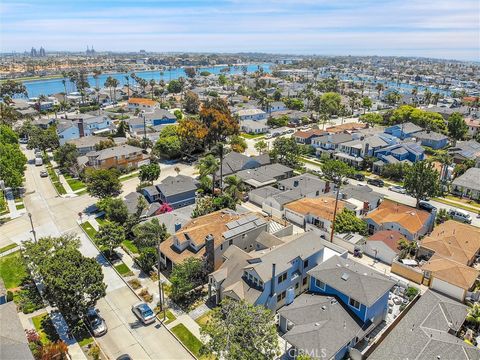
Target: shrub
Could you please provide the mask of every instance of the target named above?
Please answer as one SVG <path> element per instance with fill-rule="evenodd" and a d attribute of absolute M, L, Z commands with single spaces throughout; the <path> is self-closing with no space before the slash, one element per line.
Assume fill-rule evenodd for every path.
<path fill-rule="evenodd" d="M 153 295 L 150 294 L 146 288 L 143 288 L 139 294 L 139 295 L 144 301 L 148 303 L 152 301 L 153 299 Z"/>
<path fill-rule="evenodd" d="M 136 279 L 132 279 L 128 281 L 128 282 L 133 289 L 135 290 L 140 288 L 141 286 L 141 284 L 139 280 L 135 278 Z"/>
<path fill-rule="evenodd" d="M 418 294 L 419 290 L 417 288 L 413 287 L 408 287 L 406 292 L 405 294 L 410 301 Z"/>
<path fill-rule="evenodd" d="M 140 255 L 136 260 L 137 263 L 140 268 L 147 274 L 151 272 L 157 261 L 157 257 L 156 250 L 153 248 L 145 248 L 140 250 Z"/>

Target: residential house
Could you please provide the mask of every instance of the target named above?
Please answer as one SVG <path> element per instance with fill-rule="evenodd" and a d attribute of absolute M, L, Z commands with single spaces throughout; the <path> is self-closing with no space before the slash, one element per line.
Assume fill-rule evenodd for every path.
<path fill-rule="evenodd" d="M 389 294 L 394 282 L 375 270 L 344 257 L 333 256 L 308 271 L 310 294 L 302 295 L 292 303 L 279 311 L 279 326 L 287 343 L 286 348 L 291 347 L 287 354 L 298 351 L 305 351 L 319 357 L 331 359 L 342 359 L 348 356 L 349 350 L 362 340 L 378 325 L 387 317 Z"/>
<path fill-rule="evenodd" d="M 143 110 L 146 112 L 152 112 L 158 107 L 158 103 L 156 101 L 148 99 L 142 98 L 129 98 L 128 101 L 128 109 L 131 110 Z"/>
<path fill-rule="evenodd" d="M 155 108 L 153 112 L 149 112 L 144 114 L 146 121 L 152 125 L 153 126 L 163 125 L 170 124 L 174 124 L 178 121 L 175 115 L 165 109 Z"/>
<path fill-rule="evenodd" d="M 460 163 L 467 160 L 471 160 L 476 161 L 480 156 L 480 143 L 474 140 L 470 140 L 466 141 L 457 141 L 456 144 L 448 149 L 448 153 L 452 156 L 455 163 Z"/>
<path fill-rule="evenodd" d="M 415 136 L 415 134 L 420 132 L 424 129 L 410 122 L 399 124 L 398 124 L 388 127 L 385 129 L 385 133 L 390 134 L 396 137 L 401 139 L 405 139 L 410 137 Z"/>
<path fill-rule="evenodd" d="M 215 295 L 216 303 L 220 303 L 225 297 L 237 300 L 244 300 L 251 304 L 264 306 L 270 309 L 275 310 L 286 304 L 292 303 L 293 299 L 308 288 L 307 272 L 311 269 L 334 256 L 347 256 L 347 251 L 322 239 L 316 234 L 309 232 L 285 241 L 265 232 L 259 235 L 257 245 L 261 249 L 248 252 L 233 246 L 224 253 L 224 262 L 216 271 L 209 275 L 209 287 L 210 293 Z"/>
<path fill-rule="evenodd" d="M 16 304 L 13 301 L 0 305 L 1 330 L 0 335 L 0 357 L 3 359 L 12 359 L 33 360 L 34 358 L 30 349 L 24 329 L 19 317 Z"/>
<path fill-rule="evenodd" d="M 312 139 L 324 135 L 326 135 L 325 131 L 324 131 L 317 129 L 311 129 L 307 131 L 299 131 L 295 132 L 292 136 L 295 141 L 300 144 L 307 145 L 311 145 L 312 143 Z"/>
<path fill-rule="evenodd" d="M 230 246 L 234 245 L 246 251 L 253 250 L 255 240 L 262 231 L 267 231 L 269 224 L 262 216 L 252 213 L 241 214 L 232 210 L 224 209 L 193 219 L 172 235 L 160 245 L 160 258 L 164 267 L 170 269 L 175 265 L 180 263 L 186 259 L 192 257 L 203 259 L 206 263 L 209 271 L 213 271 L 219 268 L 223 261 L 222 257 L 224 253 Z"/>
<path fill-rule="evenodd" d="M 257 188 L 265 186 L 274 184 L 278 181 L 291 177 L 293 174 L 293 169 L 279 163 L 275 163 L 273 164 L 269 164 L 252 169 L 242 170 L 234 174 L 238 177 L 243 180 L 244 184 L 248 185 L 251 188 Z"/>
<path fill-rule="evenodd" d="M 420 267 L 424 274 L 423 284 L 428 286 L 432 289 L 463 302 L 468 297 L 474 296 L 473 289 L 479 275 L 479 271 L 473 268 L 477 259 L 480 254 L 480 229 L 473 226 L 456 222 L 452 220 L 449 220 L 444 223 L 439 225 L 427 236 L 421 242 L 417 254 L 417 259 L 421 261 L 422 265 Z"/>
<path fill-rule="evenodd" d="M 173 211 L 167 212 L 154 216 L 160 223 L 165 225 L 168 234 L 172 234 L 180 230 L 181 228 L 192 220 L 191 215 L 196 206 L 192 204 L 187 206 L 175 209 Z M 157 203 L 151 203 L 154 204 L 159 204 Z"/>
<path fill-rule="evenodd" d="M 268 107 L 269 113 L 277 112 L 279 111 L 283 111 L 287 110 L 287 106 L 281 101 L 277 101 L 270 103 Z"/>
<path fill-rule="evenodd" d="M 78 159 L 79 165 L 87 167 L 92 167 L 98 169 L 123 168 L 136 168 L 149 163 L 149 156 L 143 153 L 143 149 L 129 145 L 122 145 L 97 151 L 91 151 L 84 156 L 80 156 Z"/>
<path fill-rule="evenodd" d="M 72 121 L 60 121 L 57 126 L 56 129 L 59 140 L 59 145 L 64 145 L 67 141 L 77 139 L 81 138 L 80 137 L 80 131 L 77 123 L 76 123 Z"/>
<path fill-rule="evenodd" d="M 124 202 L 127 208 L 129 214 L 132 215 L 139 213 L 139 203 L 142 198 L 145 203 L 145 207 L 140 213 L 140 218 L 147 218 L 156 215 L 160 214 L 160 203 L 147 203 L 144 198 L 143 195 L 137 192 L 131 192 L 124 197 Z"/>
<path fill-rule="evenodd" d="M 457 337 L 465 321 L 468 311 L 466 306 L 450 298 L 428 289 L 398 323 L 387 333 L 383 339 L 368 357 L 369 360 L 382 360 L 389 359 L 393 360 L 416 359 L 450 359 L 467 360 L 480 359 L 479 350 L 468 344 L 462 339 Z"/>
<path fill-rule="evenodd" d="M 334 153 L 334 157 L 354 167 L 359 168 L 361 167 L 365 157 L 374 156 L 375 151 L 386 147 L 392 144 L 394 140 L 384 136 L 377 135 L 373 136 L 365 137 L 347 142 L 341 143 L 338 149 L 338 152 Z"/>
<path fill-rule="evenodd" d="M 345 185 L 340 188 L 339 195 L 339 199 L 343 200 L 351 204 L 355 204 L 357 208 L 362 208 L 359 215 L 363 215 L 377 208 L 385 196 L 375 191 L 371 187 L 361 184 L 357 185 Z M 334 197 L 336 196 L 336 192 L 334 188 L 329 192 L 329 196 Z"/>
<path fill-rule="evenodd" d="M 86 136 L 112 132 L 114 128 L 113 122 L 106 116 L 101 116 L 83 115 L 82 117 L 78 118 L 60 121 L 56 128 L 59 139 L 60 146 L 64 144 L 69 140 L 73 140 Z"/>
<path fill-rule="evenodd" d="M 225 176 L 234 174 L 242 170 L 248 169 L 252 169 L 257 168 L 264 165 L 270 164 L 270 158 L 268 154 L 259 155 L 250 157 L 246 155 L 231 151 L 223 157 L 223 164 L 222 175 Z M 220 169 L 216 174 L 217 179 L 220 175 Z"/>
<path fill-rule="evenodd" d="M 108 139 L 107 137 L 93 136 L 86 136 L 88 137 L 83 137 L 76 139 L 65 141 L 71 145 L 75 145 L 78 151 L 79 155 L 84 155 L 89 152 L 91 151 L 95 151 L 95 146 L 101 142 L 103 141 L 107 141 Z"/>
<path fill-rule="evenodd" d="M 412 142 L 403 142 L 405 143 L 396 144 L 379 149 L 373 155 L 379 159 L 373 163 L 373 167 L 372 169 L 374 173 L 381 174 L 384 166 L 388 164 L 394 164 L 401 163 L 410 165 L 415 162 L 425 160 L 425 151 L 418 143 Z"/>
<path fill-rule="evenodd" d="M 303 198 L 284 205 L 284 215 L 286 219 L 308 231 L 308 230 L 312 230 L 324 238 L 330 238 L 333 215 L 335 211 L 335 198 L 324 196 L 316 198 Z M 351 205 L 339 199 L 337 206 L 337 213 L 342 211 L 346 207 L 351 208 Z"/>
<path fill-rule="evenodd" d="M 304 119 L 310 120 L 312 117 L 312 113 L 307 111 L 291 110 L 280 110 L 282 111 L 277 111 L 270 114 L 270 117 L 275 119 L 278 118 L 283 117 L 287 117 L 288 119 L 288 123 L 292 125 L 298 125 L 303 122 Z"/>
<path fill-rule="evenodd" d="M 353 136 L 348 133 L 344 133 L 340 132 L 342 133 L 329 134 L 318 137 L 311 138 L 311 144 L 316 150 L 316 155 L 319 156 L 325 152 L 331 154 L 339 149 L 340 144 L 348 142 L 353 140 Z"/>
<path fill-rule="evenodd" d="M 414 138 L 421 143 L 422 146 L 426 146 L 436 150 L 445 148 L 449 143 L 448 136 L 434 131 L 426 130 L 428 131 L 421 131 L 414 134 Z"/>
<path fill-rule="evenodd" d="M 166 203 L 175 209 L 193 204 L 195 203 L 197 187 L 197 182 L 191 177 L 183 175 L 179 175 L 175 176 L 169 176 L 164 179 L 158 184 L 154 186 L 149 186 L 142 189 L 142 192 L 150 203 L 155 202 Z"/>
<path fill-rule="evenodd" d="M 453 180 L 451 189 L 452 193 L 460 196 L 465 197 L 476 200 L 480 200 L 480 168 L 476 167 L 469 169 L 463 174 Z"/>
<path fill-rule="evenodd" d="M 362 123 L 355 123 L 351 122 L 353 123 L 346 123 L 329 127 L 326 128 L 326 131 L 331 134 L 342 133 L 346 132 L 347 133 L 352 133 L 362 129 L 368 128 L 368 124 Z"/>
<path fill-rule="evenodd" d="M 475 137 L 479 132 L 480 134 L 480 120 L 471 118 L 466 118 L 465 121 L 468 127 L 468 135 L 471 137 Z"/>
<path fill-rule="evenodd" d="M 252 120 L 256 121 L 265 120 L 267 119 L 267 114 L 262 110 L 256 108 L 253 108 L 249 109 L 244 109 L 238 110 L 233 114 L 237 116 L 240 121 L 248 120 Z"/>
<path fill-rule="evenodd" d="M 399 231 L 393 230 L 381 230 L 378 231 L 367 239 L 364 249 L 364 252 L 375 259 L 387 264 L 391 265 L 393 261 L 398 255 L 400 253 L 399 246 L 399 242 L 405 238 Z"/>
<path fill-rule="evenodd" d="M 435 214 L 422 210 L 388 200 L 384 200 L 377 209 L 373 210 L 364 217 L 364 219 L 367 223 L 369 234 L 371 235 L 381 230 L 394 230 L 398 231 L 410 241 L 416 240 L 420 237 L 425 235 L 432 230 Z"/>
<path fill-rule="evenodd" d="M 240 130 L 243 132 L 251 134 L 262 134 L 268 132 L 268 131 L 270 127 L 267 125 L 266 120 L 261 120 L 257 121 L 251 120 L 244 120 L 240 122 Z"/>

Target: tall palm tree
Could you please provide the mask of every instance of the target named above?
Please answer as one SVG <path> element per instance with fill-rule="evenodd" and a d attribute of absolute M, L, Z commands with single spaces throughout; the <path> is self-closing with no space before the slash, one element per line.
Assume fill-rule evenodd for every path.
<path fill-rule="evenodd" d="M 383 90 L 384 92 L 384 84 L 382 83 L 377 83 L 375 89 L 376 89 L 378 93 L 378 97 L 380 98 L 380 95 Z"/>
<path fill-rule="evenodd" d="M 113 89 L 114 99 L 116 102 L 116 89 L 119 85 L 119 80 L 115 78 L 112 78 L 112 84 L 111 82 Z"/>
<path fill-rule="evenodd" d="M 130 98 L 130 84 L 129 82 L 130 78 L 128 74 L 126 75 L 125 76 L 125 77 L 127 84 L 126 83 L 127 89 L 127 97 Z"/>
<path fill-rule="evenodd" d="M 150 88 L 151 86 L 150 92 L 151 90 L 151 97 L 153 101 L 154 93 L 154 88 L 156 84 L 156 81 L 153 79 L 152 78 L 149 82 Z"/>
<path fill-rule="evenodd" d="M 219 170 L 220 166 L 219 160 L 216 158 L 211 154 L 210 154 L 199 160 L 197 167 L 199 171 L 200 177 L 205 177 L 209 175 L 213 176 L 212 177 L 212 194 L 216 193 L 215 192 L 215 188 L 216 172 Z"/>
<path fill-rule="evenodd" d="M 426 89 L 424 93 L 424 101 L 426 105 L 429 105 L 432 98 L 432 92 L 428 89 Z"/>
<path fill-rule="evenodd" d="M 418 87 L 415 86 L 412 90 L 411 93 L 414 99 L 414 105 L 416 106 L 418 101 L 417 100 L 418 91 Z"/>
<path fill-rule="evenodd" d="M 232 197 L 236 199 L 240 199 L 240 195 L 244 190 L 244 185 L 243 180 L 239 177 L 235 175 L 231 175 L 226 177 L 224 183 L 225 181 L 225 192 Z"/>

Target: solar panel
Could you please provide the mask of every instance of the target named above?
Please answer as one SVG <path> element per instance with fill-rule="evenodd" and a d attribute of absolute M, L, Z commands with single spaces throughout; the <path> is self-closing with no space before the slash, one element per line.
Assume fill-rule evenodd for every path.
<path fill-rule="evenodd" d="M 239 225 L 238 221 L 232 221 L 226 224 L 226 225 L 228 229 L 232 229 L 239 226 Z"/>

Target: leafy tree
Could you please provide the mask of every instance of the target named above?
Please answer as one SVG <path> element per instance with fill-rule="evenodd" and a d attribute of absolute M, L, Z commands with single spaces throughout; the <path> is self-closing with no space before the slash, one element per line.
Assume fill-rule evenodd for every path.
<path fill-rule="evenodd" d="M 198 113 L 200 109 L 200 101 L 199 96 L 195 93 L 191 91 L 187 91 L 184 97 L 184 100 L 183 105 L 186 112 L 192 114 L 198 114 Z"/>
<path fill-rule="evenodd" d="M 386 97 L 386 101 L 391 105 L 396 105 L 401 100 L 402 96 L 396 91 L 391 91 L 393 92 L 388 93 Z"/>
<path fill-rule="evenodd" d="M 73 322 L 77 322 L 86 312 L 88 308 L 93 307 L 100 298 L 106 296 L 106 286 L 103 282 L 103 273 L 100 265 L 94 258 L 86 258 L 76 249 L 67 248 L 65 249 L 60 249 L 51 255 L 40 267 L 40 271 L 45 287 L 45 296 L 52 306 L 56 306 L 65 318 Z"/>
<path fill-rule="evenodd" d="M 166 227 L 164 223 L 160 224 L 158 219 L 154 218 L 152 220 L 138 224 L 133 228 L 134 240 L 135 244 L 140 248 L 150 247 L 154 247 L 158 244 L 166 240 L 169 235 L 167 231 Z"/>
<path fill-rule="evenodd" d="M 98 151 L 105 149 L 114 147 L 116 146 L 115 142 L 111 139 L 107 139 L 105 140 L 101 140 L 99 143 L 95 144 L 95 150 Z"/>
<path fill-rule="evenodd" d="M 140 252 L 140 256 L 136 258 L 136 261 L 138 265 L 144 272 L 148 274 L 152 271 L 154 266 L 157 266 L 157 253 L 156 249 L 152 248 L 143 248 L 139 250 Z"/>
<path fill-rule="evenodd" d="M 234 210 L 236 209 L 237 201 L 237 199 L 231 196 L 231 195 L 227 193 L 214 197 L 212 201 L 213 205 L 213 211 L 216 211 L 228 208 Z"/>
<path fill-rule="evenodd" d="M 119 246 L 125 239 L 125 235 L 123 227 L 115 223 L 107 221 L 105 223 L 99 226 L 99 231 L 95 235 L 95 240 L 98 245 L 108 248 L 110 256 L 114 254 L 114 249 Z"/>
<path fill-rule="evenodd" d="M 293 138 L 289 138 L 279 137 L 273 143 L 273 148 L 271 152 L 270 151 L 270 156 L 275 159 L 280 163 L 287 166 L 294 168 L 298 167 L 300 164 L 300 149 L 297 143 Z"/>
<path fill-rule="evenodd" d="M 382 172 L 382 176 L 397 181 L 401 181 L 404 179 L 405 173 L 408 169 L 410 165 L 402 163 L 390 163 L 392 164 L 387 164 L 383 167 Z"/>
<path fill-rule="evenodd" d="M 65 144 L 61 146 L 56 150 L 54 152 L 54 159 L 62 170 L 74 172 L 76 174 L 78 174 L 78 165 L 77 158 L 79 155 L 77 148 L 74 144 L 65 143 Z"/>
<path fill-rule="evenodd" d="M 245 151 L 248 147 L 246 140 L 242 137 L 238 135 L 234 135 L 230 138 L 229 143 L 230 146 L 232 151 L 240 153 L 246 152 Z"/>
<path fill-rule="evenodd" d="M 183 112 L 182 114 L 181 110 L 177 109 L 174 112 L 174 114 L 177 120 L 181 120 L 183 117 Z"/>
<path fill-rule="evenodd" d="M 118 198 L 107 197 L 102 199 L 97 202 L 97 208 L 105 213 L 105 218 L 120 225 L 124 224 L 127 220 L 129 215 L 127 206 L 123 200 Z"/>
<path fill-rule="evenodd" d="M 192 212 L 191 217 L 194 218 L 198 217 L 203 216 L 212 212 L 215 210 L 213 202 L 213 198 L 209 196 L 203 196 L 205 197 L 198 198 L 195 204 L 195 207 Z"/>
<path fill-rule="evenodd" d="M 474 325 L 477 330 L 480 325 L 480 303 L 476 302 L 469 308 L 466 320 L 466 321 Z"/>
<path fill-rule="evenodd" d="M 341 212 L 336 215 L 335 222 L 335 232 L 340 233 L 358 233 L 362 235 L 367 235 L 367 226 L 365 222 L 356 216 L 355 212 L 345 207 Z"/>
<path fill-rule="evenodd" d="M 282 93 L 277 89 L 277 91 L 276 89 L 272 96 L 275 101 L 280 101 L 281 97 L 282 97 Z"/>
<path fill-rule="evenodd" d="M 241 193 L 245 190 L 245 186 L 242 179 L 239 177 L 235 175 L 230 175 L 232 176 L 227 176 L 224 181 L 225 187 L 225 193 L 235 199 L 240 199 Z"/>
<path fill-rule="evenodd" d="M 223 86 L 224 85 L 227 83 L 227 78 L 225 74 L 220 74 L 218 77 L 219 84 Z"/>
<path fill-rule="evenodd" d="M 187 67 L 183 69 L 185 70 L 184 71 L 188 78 L 194 78 L 196 75 L 196 69 L 193 67 Z"/>
<path fill-rule="evenodd" d="M 212 354 L 216 357 L 228 360 L 240 360 L 247 359 L 256 360 L 275 359 L 279 354 L 278 346 L 279 347 L 275 321 L 275 316 L 273 312 L 265 307 L 252 305 L 244 301 L 235 301 L 228 299 L 222 301 L 221 305 L 213 310 L 210 319 L 205 326 L 200 329 L 206 343 L 204 350 L 207 354 Z"/>
<path fill-rule="evenodd" d="M 25 85 L 22 83 L 18 81 L 12 80 L 6 80 L 0 84 L 0 98 L 4 98 L 7 96 L 11 98 L 18 94 L 19 95 L 27 95 L 27 91 Z"/>
<path fill-rule="evenodd" d="M 186 118 L 188 119 L 183 119 L 178 122 L 177 133 L 180 140 L 181 146 L 181 151 L 187 154 L 191 154 L 196 151 L 202 149 L 205 138 L 206 139 L 208 132 L 207 127 L 200 121 L 196 119 L 190 118 Z"/>
<path fill-rule="evenodd" d="M 456 164 L 453 171 L 453 176 L 456 178 L 462 175 L 469 169 L 475 166 L 475 161 L 473 160 L 466 160 L 459 164 Z"/>
<path fill-rule="evenodd" d="M 148 182 L 152 183 L 159 178 L 161 170 L 159 164 L 157 163 L 151 163 L 146 165 L 142 165 L 140 168 L 139 175 L 139 179 L 143 182 Z"/>
<path fill-rule="evenodd" d="M 268 149 L 268 145 L 265 140 L 261 140 L 255 143 L 254 147 L 260 154 L 263 154 Z"/>
<path fill-rule="evenodd" d="M 107 197 L 116 196 L 121 192 L 122 185 L 119 179 L 117 170 L 95 169 L 87 169 L 85 173 L 85 177 L 87 189 L 88 193 L 92 196 L 102 199 Z"/>
<path fill-rule="evenodd" d="M 21 150 L 18 144 L 13 144 L 5 142 L 0 142 L 0 179 L 4 180 L 5 186 L 15 188 L 17 188 L 21 186 L 23 182 L 23 176 L 27 159 Z"/>
<path fill-rule="evenodd" d="M 0 125 L 0 143 L 7 144 L 5 143 L 12 144 L 18 144 L 18 136 L 13 130 L 10 126 L 4 125 Z"/>
<path fill-rule="evenodd" d="M 400 124 L 408 122 L 411 122 L 421 127 L 434 131 L 438 131 L 445 132 L 446 128 L 445 122 L 443 118 L 440 114 L 432 112 L 428 112 L 408 105 L 404 105 L 394 110 L 390 117 L 384 117 L 388 119 L 387 125 Z"/>
<path fill-rule="evenodd" d="M 339 114 L 341 107 L 341 95 L 335 92 L 326 92 L 321 96 L 320 101 L 320 106 L 321 112 L 326 114 L 329 116 L 335 115 L 339 115 Z"/>
<path fill-rule="evenodd" d="M 126 137 L 126 135 L 129 129 L 127 123 L 123 120 L 121 120 L 117 128 L 115 135 L 115 137 Z"/>
<path fill-rule="evenodd" d="M 177 126 L 173 125 L 166 125 L 160 132 L 159 137 L 153 149 L 153 153 L 162 158 L 173 159 L 181 157 L 181 142 L 179 137 L 177 134 Z"/>
<path fill-rule="evenodd" d="M 304 106 L 304 104 L 302 100 L 297 98 L 287 98 L 283 100 L 288 109 L 295 110 L 303 110 Z"/>
<path fill-rule="evenodd" d="M 288 116 L 286 115 L 281 115 L 283 116 L 275 117 L 269 117 L 267 120 L 267 125 L 271 127 L 282 127 L 287 126 L 290 120 Z"/>
<path fill-rule="evenodd" d="M 416 198 L 416 206 L 417 208 L 421 199 L 434 196 L 439 192 L 439 174 L 432 163 L 427 161 L 420 161 L 413 164 L 405 173 L 404 182 L 404 186 L 408 193 L 412 196 Z"/>
<path fill-rule="evenodd" d="M 200 112 L 200 120 L 204 125 L 208 132 L 206 138 L 207 142 L 212 146 L 218 142 L 224 142 L 227 137 L 238 134 L 239 132 L 239 126 L 237 121 L 232 117 L 227 103 L 222 99 L 213 99 L 213 100 L 205 103 L 205 105 Z"/>
<path fill-rule="evenodd" d="M 167 87 L 167 91 L 170 93 L 176 94 L 181 92 L 183 90 L 183 86 L 181 82 L 178 80 L 172 80 L 168 83 Z"/>
<path fill-rule="evenodd" d="M 46 129 L 42 129 L 38 127 L 34 127 L 30 133 L 28 142 L 27 147 L 30 149 L 38 148 L 44 151 L 50 148 L 55 149 L 59 147 L 59 141 L 55 126 L 52 126 Z"/>
<path fill-rule="evenodd" d="M 11 126 L 16 122 L 19 116 L 16 110 L 5 102 L 0 102 L 0 124 Z"/>
<path fill-rule="evenodd" d="M 172 292 L 171 294 L 172 300 L 176 301 L 184 298 L 189 291 L 202 284 L 205 279 L 205 272 L 203 260 L 193 257 L 189 257 L 179 264 L 173 267 L 170 279 L 172 286 Z"/>
<path fill-rule="evenodd" d="M 338 182 L 338 179 L 344 178 L 351 175 L 356 171 L 352 167 L 342 161 L 338 160 L 326 160 L 321 167 L 324 174 L 330 181 L 334 182 Z"/>
<path fill-rule="evenodd" d="M 360 116 L 359 120 L 364 123 L 368 124 L 369 126 L 380 125 L 383 123 L 383 117 L 381 114 L 377 113 L 368 113 Z"/>
<path fill-rule="evenodd" d="M 212 72 L 206 71 L 202 71 L 201 70 L 200 75 L 206 77 L 212 74 L 210 73 Z"/>
<path fill-rule="evenodd" d="M 444 208 L 440 208 L 437 213 L 436 218 L 435 220 L 437 225 L 443 223 L 451 218 L 446 209 Z"/>
<path fill-rule="evenodd" d="M 364 114 L 366 109 L 370 110 L 373 104 L 372 100 L 368 97 L 363 97 L 362 100 L 362 106 L 364 109 Z"/>
<path fill-rule="evenodd" d="M 214 156 L 210 154 L 199 160 L 198 165 L 196 166 L 199 172 L 201 178 L 209 175 L 212 176 L 212 194 L 214 194 L 215 190 L 215 181 L 216 173 L 220 168 L 220 163 L 218 159 Z"/>
<path fill-rule="evenodd" d="M 456 112 L 452 114 L 451 114 L 448 119 L 448 131 L 450 136 L 454 141 L 453 145 L 455 146 L 456 142 L 456 141 L 461 140 L 464 138 L 468 131 L 468 126 L 464 120 L 461 114 L 457 112 Z"/>

